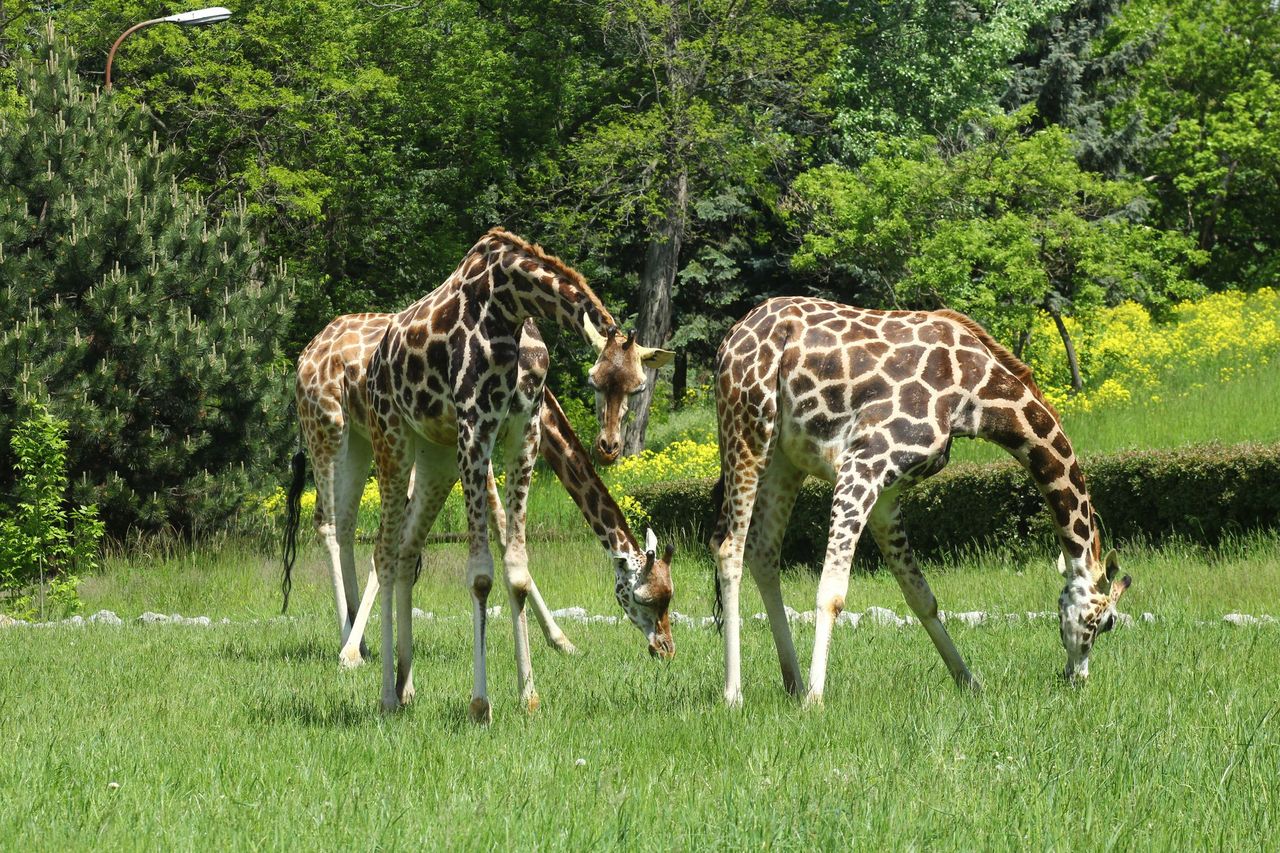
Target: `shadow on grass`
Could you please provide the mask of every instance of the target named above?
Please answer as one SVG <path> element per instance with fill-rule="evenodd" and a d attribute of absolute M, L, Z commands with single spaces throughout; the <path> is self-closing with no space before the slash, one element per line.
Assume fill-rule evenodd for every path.
<path fill-rule="evenodd" d="M 246 711 L 254 721 L 269 725 L 290 724 L 330 729 L 337 728 L 357 728 L 376 725 L 381 718 L 374 695 L 364 699 L 350 698 L 336 699 L 330 695 L 314 697 L 294 694 L 286 696 L 264 697 L 250 704 Z"/>
<path fill-rule="evenodd" d="M 331 664 L 337 669 L 339 648 L 335 641 L 313 637 L 275 638 L 256 643 L 247 642 L 242 639 L 229 639 L 220 646 L 219 653 L 222 658 L 253 663 L 306 662 Z M 376 649 L 371 649 L 370 654 L 366 659 L 376 661 L 378 657 Z"/>

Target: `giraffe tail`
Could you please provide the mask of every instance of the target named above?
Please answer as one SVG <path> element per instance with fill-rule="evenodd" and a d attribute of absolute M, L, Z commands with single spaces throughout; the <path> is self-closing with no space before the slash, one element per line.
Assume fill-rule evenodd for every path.
<path fill-rule="evenodd" d="M 717 549 L 725 534 L 722 525 L 724 514 L 725 479 L 722 473 L 712 490 L 711 501 L 713 516 L 712 534 L 709 543 L 713 551 Z M 718 568 L 713 570 L 714 588 L 714 599 L 712 611 L 712 616 L 717 633 L 723 633 L 723 613 L 722 590 Z"/>
<path fill-rule="evenodd" d="M 299 450 L 293 456 L 291 462 L 292 479 L 286 497 L 286 521 L 283 539 L 283 573 L 281 586 L 283 597 L 282 613 L 287 612 L 292 583 L 291 574 L 296 558 L 298 529 L 300 525 L 301 511 L 301 498 L 305 485 L 305 464 L 306 458 L 304 450 Z"/>

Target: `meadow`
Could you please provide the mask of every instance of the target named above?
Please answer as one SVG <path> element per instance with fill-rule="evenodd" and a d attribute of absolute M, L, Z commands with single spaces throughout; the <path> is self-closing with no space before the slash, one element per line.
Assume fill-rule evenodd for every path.
<path fill-rule="evenodd" d="M 0 659 L 0 708 L 6 752 L 0 759 L 0 847 L 219 848 L 664 849 L 860 847 L 994 849 L 1275 849 L 1280 843 L 1280 625 L 1280 533 L 1255 531 L 1210 549 L 1185 543 L 1121 544 L 1122 566 L 1136 581 L 1119 608 L 1134 618 L 1097 642 L 1087 684 L 1067 685 L 1054 611 L 1061 584 L 1049 554 L 973 553 L 924 567 L 944 612 L 985 612 L 974 624 L 951 618 L 947 628 L 985 688 L 979 696 L 958 692 L 919 625 L 843 624 L 836 629 L 824 708 L 804 709 L 782 691 L 771 637 L 753 584 L 744 585 L 744 709 L 722 706 L 723 651 L 711 626 L 713 563 L 705 545 L 680 540 L 674 565 L 677 658 L 665 663 L 648 657 L 643 639 L 625 620 L 561 621 L 580 654 L 562 657 L 535 639 L 534 671 L 543 706 L 531 715 L 517 707 L 506 596 L 495 592 L 489 659 L 495 722 L 486 730 L 467 722 L 471 636 L 462 574 L 461 513 L 449 502 L 415 589 L 416 703 L 393 717 L 378 711 L 377 614 L 369 628 L 375 663 L 340 672 L 326 561 L 306 529 L 289 616 L 279 617 L 279 563 L 269 548 L 233 541 L 174 548 L 158 540 L 116 553 L 79 588 L 85 611 L 113 610 L 125 624 L 0 628 L 8 653 Z M 1280 441 L 1280 358 L 1225 373 L 1222 359 L 1191 360 L 1123 401 L 1065 407 L 1065 425 L 1081 454 L 1209 441 Z M 538 469 L 530 502 L 531 566 L 549 606 L 617 617 L 612 574 L 579 514 L 549 470 Z M 713 415 L 705 396 L 653 425 L 653 450 L 604 474 L 624 506 L 631 485 L 716 472 Z M 847 611 L 909 613 L 893 578 L 858 568 L 847 596 Z M 801 566 L 784 571 L 784 597 L 800 614 L 812 609 L 817 579 Z M 372 485 L 361 517 L 360 561 L 366 566 L 378 503 Z M 207 627 L 143 623 L 146 611 L 211 617 Z M 801 619 L 792 624 L 803 663 L 812 648 L 812 628 Z M 980 442 L 963 442 L 954 458 L 998 458 Z"/>
<path fill-rule="evenodd" d="M 89 612 L 108 607 L 127 619 L 123 626 L 5 629 L 0 682 L 7 754 L 0 764 L 0 835 L 6 847 L 304 849 L 321 847 L 489 849 L 499 847 L 677 849 L 870 845 L 1004 849 L 1276 848 L 1280 834 L 1280 624 L 1238 627 L 1221 621 L 1226 612 L 1276 613 L 1280 537 L 1259 534 L 1211 552 L 1177 545 L 1123 554 L 1135 582 L 1121 609 L 1141 617 L 1100 640 L 1088 684 L 1073 689 L 1059 677 L 1063 659 L 1053 619 L 1007 621 L 1006 615 L 1053 609 L 1060 583 L 1047 557 L 1018 562 L 995 554 L 928 569 L 944 611 L 989 611 L 992 620 L 971 628 L 952 620 L 949 630 L 986 688 L 978 697 L 957 692 L 920 627 L 841 626 L 835 638 L 825 708 L 805 710 L 783 693 L 767 626 L 750 617 L 744 630 L 745 708 L 723 708 L 721 642 L 708 626 L 676 625 L 677 658 L 667 664 L 649 657 L 639 634 L 627 624 L 563 622 L 581 654 L 565 658 L 537 642 L 533 660 L 543 708 L 529 716 L 517 709 L 508 619 L 494 619 L 489 661 L 496 720 L 487 731 L 466 722 L 471 650 L 459 545 L 432 546 L 414 602 L 433 616 L 415 621 L 418 699 L 406 712 L 386 718 L 377 711 L 378 666 L 340 673 L 323 560 L 315 547 L 304 551 L 290 619 L 278 620 L 275 561 L 247 549 L 196 552 L 166 559 L 116 558 L 81 590 Z M 533 543 L 535 573 L 550 605 L 615 616 L 610 573 L 594 543 L 576 540 Z M 697 617 L 710 613 L 711 566 L 707 553 L 692 549 L 676 556 L 676 610 Z M 907 613 L 894 581 L 882 574 L 854 576 L 848 609 L 882 606 Z M 143 610 L 212 616 L 208 628 L 137 624 Z M 812 606 L 813 576 L 795 570 L 786 576 L 785 599 L 799 611 Z M 802 657 L 812 645 L 811 627 L 794 625 Z M 743 613 L 763 609 L 748 583 Z"/>

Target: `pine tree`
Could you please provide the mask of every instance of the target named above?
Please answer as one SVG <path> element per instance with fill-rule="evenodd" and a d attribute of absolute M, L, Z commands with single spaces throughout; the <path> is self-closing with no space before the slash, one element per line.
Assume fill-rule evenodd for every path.
<path fill-rule="evenodd" d="M 19 60 L 14 67 L 25 108 L 16 121 L 0 116 L 0 479 L 0 490 L 10 485 L 9 435 L 25 398 L 48 399 L 51 412 L 70 423 L 68 458 L 74 500 L 98 505 L 112 535 L 167 527 L 189 534 L 220 526 L 279 468 L 290 437 L 284 396 L 287 368 L 278 347 L 292 310 L 287 275 L 262 262 L 242 204 L 216 219 L 207 214 L 201 199 L 179 189 L 172 154 L 146 135 L 144 115 L 104 94 L 86 90 L 74 72 L 74 55 L 49 27 L 34 60 Z"/>
<path fill-rule="evenodd" d="M 1010 113 L 1028 104 L 1035 104 L 1036 117 L 1027 130 L 1030 134 L 1054 124 L 1069 130 L 1077 145 L 1077 160 L 1083 169 L 1115 178 L 1132 166 L 1151 139 L 1140 112 L 1133 109 L 1122 115 L 1114 115 L 1116 106 L 1131 101 L 1134 91 L 1129 73 L 1150 55 L 1156 43 L 1156 34 L 1114 45 L 1106 42 L 1104 32 L 1126 0 L 1078 0 L 1063 11 L 1031 29 L 1025 50 L 1013 61 L 1015 69 L 1000 103 Z"/>

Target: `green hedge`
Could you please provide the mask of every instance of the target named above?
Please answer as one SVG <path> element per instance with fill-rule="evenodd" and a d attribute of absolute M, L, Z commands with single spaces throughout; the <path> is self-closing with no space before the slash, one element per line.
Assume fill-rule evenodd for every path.
<path fill-rule="evenodd" d="M 1280 444 L 1193 445 L 1172 450 L 1140 451 L 1086 457 L 1082 463 L 1092 498 L 1111 542 L 1138 539 L 1156 541 L 1172 537 L 1213 545 L 1229 533 L 1280 525 Z M 1027 473 L 1013 460 L 990 464 L 958 463 L 903 494 L 903 515 L 915 551 L 923 559 L 953 557 L 976 547 L 1026 551 L 1050 548 L 1054 539 L 1047 508 Z M 632 496 L 650 513 L 653 527 L 669 536 L 676 532 L 705 542 L 713 523 L 711 502 L 712 478 L 652 485 L 636 490 Z M 830 515 L 831 485 L 810 478 L 800 492 L 784 542 L 784 561 L 818 563 L 824 552 Z M 869 535 L 859 545 L 859 555 L 875 558 Z"/>

